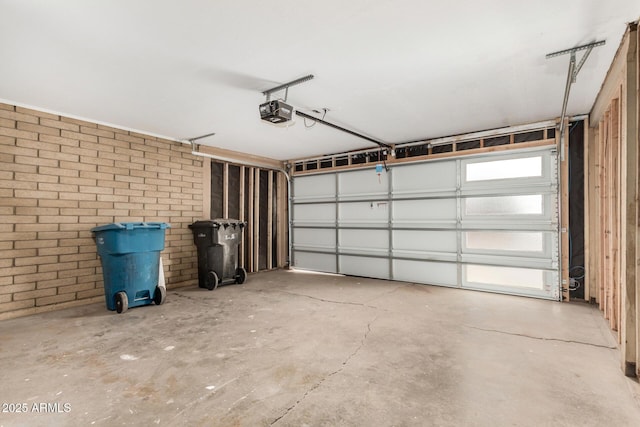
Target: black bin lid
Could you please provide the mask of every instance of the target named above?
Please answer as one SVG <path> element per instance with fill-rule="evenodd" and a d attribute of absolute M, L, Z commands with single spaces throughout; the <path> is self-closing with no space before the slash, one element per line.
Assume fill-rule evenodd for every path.
<path fill-rule="evenodd" d="M 200 220 L 193 223 L 189 225 L 189 228 L 216 228 L 232 226 L 238 226 L 242 227 L 246 226 L 246 222 L 235 219 L 217 218 L 218 219 L 206 220 Z"/>

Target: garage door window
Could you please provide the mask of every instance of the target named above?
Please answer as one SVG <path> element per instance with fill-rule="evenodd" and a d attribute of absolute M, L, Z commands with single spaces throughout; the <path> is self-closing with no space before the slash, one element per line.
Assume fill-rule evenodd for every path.
<path fill-rule="evenodd" d="M 465 233 L 466 239 L 466 249 L 473 250 L 500 251 L 525 252 L 537 252 L 542 253 L 544 250 L 544 237 L 543 232 L 516 232 L 494 231 L 470 231 Z"/>
<path fill-rule="evenodd" d="M 542 290 L 545 284 L 545 276 L 544 271 L 540 270 L 524 268 L 504 267 L 481 265 L 465 265 L 466 275 L 466 282 L 469 284 L 475 283 L 480 284 L 488 284 L 502 286 L 532 288 Z"/>
<path fill-rule="evenodd" d="M 466 199 L 465 208 L 466 215 L 539 215 L 543 214 L 543 199 L 542 195 L 514 195 L 512 196 L 484 197 L 471 197 Z"/>
<path fill-rule="evenodd" d="M 519 178 L 534 177 L 542 177 L 542 156 L 519 158 L 472 163 L 466 164 L 466 178 L 467 182 Z"/>

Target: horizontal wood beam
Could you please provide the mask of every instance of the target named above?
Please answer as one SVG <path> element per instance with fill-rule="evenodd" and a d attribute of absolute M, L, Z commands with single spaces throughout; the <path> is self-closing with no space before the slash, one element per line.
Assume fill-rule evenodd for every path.
<path fill-rule="evenodd" d="M 269 158 L 231 150 L 208 146 L 198 145 L 198 152 L 211 156 L 217 157 L 221 161 L 227 162 L 239 165 L 260 167 L 270 169 L 284 169 L 284 162 Z"/>
<path fill-rule="evenodd" d="M 590 113 L 590 121 L 593 125 L 597 125 L 603 118 L 605 113 L 609 106 L 611 100 L 619 89 L 621 82 L 625 77 L 624 73 L 627 61 L 626 54 L 628 50 L 630 32 L 633 24 L 629 24 L 627 30 L 610 66 L 605 79 L 600 89 Z"/>
<path fill-rule="evenodd" d="M 389 158 L 385 161 L 388 166 L 428 160 L 479 154 L 512 150 L 517 149 L 540 147 L 550 145 L 556 145 L 555 139 L 544 139 L 544 140 L 524 142 L 518 143 L 495 146 L 489 146 L 449 152 L 444 153 L 428 154 L 403 158 Z M 292 169 L 291 174 L 295 176 L 322 173 L 338 170 L 350 170 L 374 167 L 379 161 L 372 161 L 367 163 L 351 164 L 343 166 L 334 166 L 327 168 L 321 168 L 309 170 L 295 171 L 295 165 Z"/>

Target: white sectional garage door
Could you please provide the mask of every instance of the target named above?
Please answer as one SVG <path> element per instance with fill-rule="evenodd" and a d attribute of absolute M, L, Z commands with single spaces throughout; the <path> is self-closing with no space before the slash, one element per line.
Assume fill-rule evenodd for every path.
<path fill-rule="evenodd" d="M 511 150 L 506 154 L 479 155 L 392 166 L 378 175 L 373 168 L 298 176 L 293 179 L 292 204 L 292 251 L 294 267 L 319 271 L 428 284 L 483 290 L 551 299 L 559 299 L 558 246 L 558 196 L 556 156 L 550 148 L 531 150 Z"/>

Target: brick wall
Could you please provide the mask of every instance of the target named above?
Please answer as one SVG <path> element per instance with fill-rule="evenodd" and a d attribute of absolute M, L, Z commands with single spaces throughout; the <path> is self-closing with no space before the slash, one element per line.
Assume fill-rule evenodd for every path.
<path fill-rule="evenodd" d="M 167 230 L 165 249 L 162 254 L 168 288 L 197 284 L 196 254 L 188 224 L 202 217 L 203 194 L 202 159 L 192 155 L 188 145 L 92 123 L 0 103 L 0 319 L 8 318 L 77 305 L 104 301 L 102 271 L 90 229 L 97 225 L 123 221 L 156 221 L 169 222 L 173 228 Z"/>

